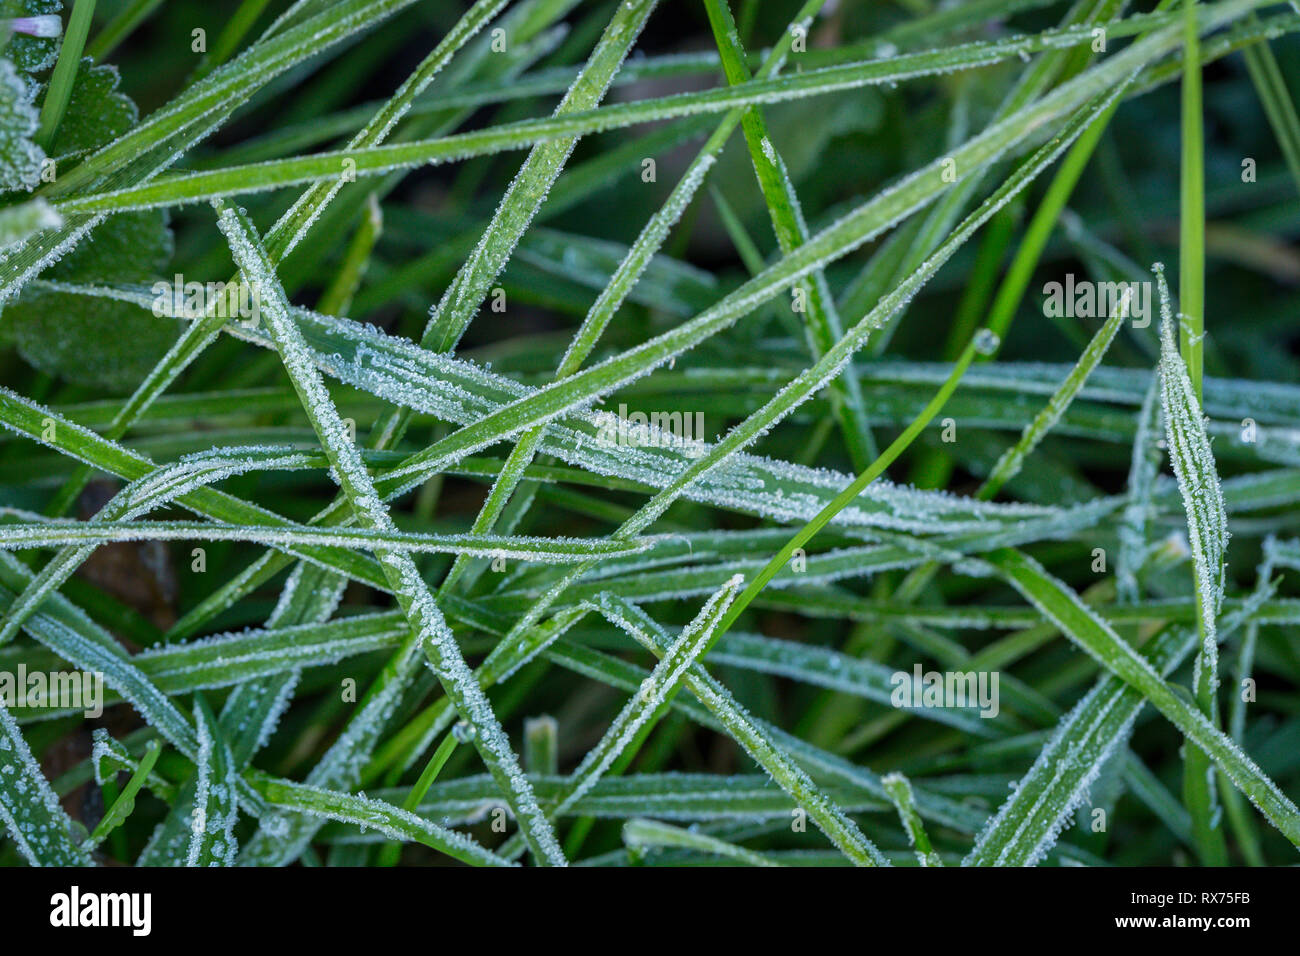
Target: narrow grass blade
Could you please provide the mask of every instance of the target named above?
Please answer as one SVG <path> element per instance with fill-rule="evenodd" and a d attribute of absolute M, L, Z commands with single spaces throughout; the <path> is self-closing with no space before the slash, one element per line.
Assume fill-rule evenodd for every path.
<path fill-rule="evenodd" d="M 751 866 L 767 867 L 781 865 L 770 857 L 707 835 L 649 819 L 632 819 L 625 824 L 622 833 L 624 842 L 631 850 L 640 851 L 669 847 L 692 850 L 729 859 Z"/>
<path fill-rule="evenodd" d="M 362 796 L 337 792 L 259 775 L 254 778 L 254 786 L 270 805 L 284 811 L 355 824 L 377 831 L 390 839 L 420 843 L 470 865 L 479 866 L 507 866 L 511 864 L 464 835 L 440 826 L 385 802 Z"/>
<path fill-rule="evenodd" d="M 236 771 L 233 756 L 214 716 L 201 695 L 196 695 L 195 713 L 198 741 L 197 765 L 198 769 L 197 787 L 191 821 L 191 835 L 186 862 L 186 866 L 233 866 L 238 849 L 233 833 L 238 814 Z"/>
<path fill-rule="evenodd" d="M 1066 585 L 1046 573 L 1037 562 L 1013 550 L 1005 549 L 985 555 L 990 564 L 1076 644 L 1140 693 L 1209 757 L 1287 839 L 1300 848 L 1300 811 L 1254 763 L 1183 696 L 1162 679 L 1156 670 L 1092 611 Z"/>
<path fill-rule="evenodd" d="M 1198 708 L 1212 725 L 1218 727 L 1218 641 L 1217 618 L 1222 604 L 1225 572 L 1224 561 L 1228 536 L 1226 511 L 1213 455 L 1204 426 L 1199 391 L 1182 356 L 1177 352 L 1168 292 L 1162 272 L 1157 272 L 1162 309 L 1160 374 L 1162 409 L 1171 462 L 1182 494 L 1192 552 L 1198 628 L 1200 642 L 1193 673 L 1193 692 Z M 1206 755 L 1189 743 L 1186 754 L 1184 798 L 1192 817 L 1194 839 L 1206 865 L 1226 865 L 1227 855 L 1223 834 L 1216 822 L 1219 815 L 1213 770 Z"/>
<path fill-rule="evenodd" d="M 919 814 L 916 809 L 910 781 L 902 774 L 894 773 L 882 777 L 882 784 L 895 804 L 901 821 L 922 867 L 942 866 L 942 859 L 934 852 L 930 839 Z"/>
<path fill-rule="evenodd" d="M 826 796 L 788 754 L 785 742 L 774 738 L 739 705 L 725 688 L 695 664 L 686 673 L 684 681 L 693 694 L 761 767 L 771 775 L 773 780 L 795 800 L 796 804 L 850 860 L 859 865 L 888 865 L 879 850 L 862 834 L 854 822 Z M 595 608 L 659 658 L 666 653 L 670 642 L 659 626 L 639 609 L 612 597 L 598 602 Z"/>
<path fill-rule="evenodd" d="M 487 699 L 465 663 L 438 608 L 409 555 L 379 549 L 379 562 L 411 625 L 411 638 L 398 656 L 408 664 L 385 676 L 351 723 L 355 735 L 346 744 L 353 747 L 376 734 L 393 707 L 404 682 L 412 676 L 417 649 L 425 655 L 449 698 L 475 731 L 475 746 L 500 784 L 537 859 L 550 864 L 565 863 L 550 824 L 541 813 L 517 759 Z M 246 219 L 229 209 L 220 211 L 220 222 L 239 267 L 259 282 L 268 328 L 280 351 L 295 388 L 333 466 L 338 483 L 362 526 L 386 532 L 396 530 L 319 375 L 308 357 L 302 336 L 290 319 L 284 297 L 265 254 Z"/>

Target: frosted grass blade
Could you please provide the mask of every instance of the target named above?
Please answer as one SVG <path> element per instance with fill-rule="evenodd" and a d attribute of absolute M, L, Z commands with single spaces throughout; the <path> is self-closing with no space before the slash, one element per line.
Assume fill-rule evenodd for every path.
<path fill-rule="evenodd" d="M 379 562 L 411 625 L 411 637 L 398 653 L 397 666 L 384 678 L 352 720 L 339 751 L 364 752 L 395 704 L 404 683 L 414 674 L 417 649 L 426 656 L 456 709 L 475 730 L 475 746 L 501 786 L 539 863 L 565 863 L 548 820 L 542 815 L 516 757 L 488 701 L 472 675 L 426 585 L 409 555 L 380 549 Z M 335 476 L 361 526 L 387 532 L 394 530 L 392 519 L 382 503 L 316 368 L 310 362 L 303 339 L 290 319 L 284 298 L 264 250 L 260 247 L 246 219 L 230 209 L 220 210 L 219 222 L 241 270 L 255 278 L 263 292 L 263 308 L 269 331 L 275 340 L 295 388 L 333 466 Z M 329 761 L 322 761 L 312 775 L 317 778 L 329 775 Z"/>
<path fill-rule="evenodd" d="M 197 765 L 198 769 L 197 786 L 191 821 L 191 835 L 186 861 L 186 866 L 233 866 L 238 847 L 232 831 L 238 815 L 236 769 L 232 754 L 215 718 L 200 694 L 196 695 L 195 718 L 198 741 Z"/>
<path fill-rule="evenodd" d="M 34 758 L 18 726 L 4 704 L 0 704 L 0 814 L 12 839 L 25 859 L 33 866 L 92 866 L 89 854 L 79 844 L 73 833 L 73 823 L 60 806 L 57 798 Z"/>
<path fill-rule="evenodd" d="M 1175 692 L 1146 660 L 1120 638 L 1065 585 L 1045 572 L 1035 560 L 1006 548 L 984 556 L 989 563 L 1075 643 L 1145 697 L 1193 743 L 1201 748 L 1263 815 L 1294 844 L 1300 847 L 1300 811 L 1254 763 L 1183 696 Z"/>

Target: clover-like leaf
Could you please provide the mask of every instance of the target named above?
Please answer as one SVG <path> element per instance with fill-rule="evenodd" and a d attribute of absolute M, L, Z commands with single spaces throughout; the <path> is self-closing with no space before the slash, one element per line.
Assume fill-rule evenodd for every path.
<path fill-rule="evenodd" d="M 77 384 L 96 385 L 115 391 L 130 390 L 165 353 L 179 330 L 175 320 L 155 317 L 125 303 L 32 289 L 0 316 L 0 335 L 13 342 L 24 359 L 37 368 Z M 147 282 L 157 277 L 171 256 L 172 240 L 165 212 L 151 212 L 117 214 L 96 228 L 85 241 L 46 272 L 47 279 L 88 284 Z M 74 81 L 68 105 L 49 152 L 59 161 L 59 174 L 65 161 L 104 145 L 126 132 L 138 119 L 135 104 L 119 90 L 117 70 L 84 59 Z M 41 155 L 36 161 L 36 177 L 40 174 Z"/>
<path fill-rule="evenodd" d="M 44 290 L 29 290 L 18 303 L 5 310 L 0 326 L 31 365 L 72 382 L 122 391 L 132 388 L 165 353 L 178 332 L 176 320 L 158 318 L 130 304 Z M 124 213 L 99 226 L 83 244 L 48 272 L 49 279 L 84 283 L 137 282 L 153 279 L 171 256 L 172 241 L 165 214 L 157 212 Z"/>
<path fill-rule="evenodd" d="M 12 34 L 5 48 L 5 54 L 20 71 L 32 73 L 47 69 L 54 65 L 61 43 L 60 32 L 54 29 L 51 18 L 58 18 L 63 6 L 62 0 L 8 0 L 0 5 L 0 15 L 11 23 Z"/>
<path fill-rule="evenodd" d="M 9 59 L 0 59 L 0 191 L 31 190 L 39 180 L 45 153 L 31 139 L 37 128 L 38 114 L 32 100 L 32 88 Z"/>
<path fill-rule="evenodd" d="M 138 111 L 133 101 L 118 90 L 120 79 L 116 66 L 96 65 L 88 58 L 84 58 L 73 82 L 66 111 L 59 125 L 49 150 L 50 156 L 59 157 L 80 154 L 99 147 L 127 132 L 138 120 Z"/>

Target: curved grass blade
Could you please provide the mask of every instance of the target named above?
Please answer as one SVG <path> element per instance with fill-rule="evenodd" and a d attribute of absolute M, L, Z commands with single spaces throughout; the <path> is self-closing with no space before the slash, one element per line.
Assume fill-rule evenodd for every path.
<path fill-rule="evenodd" d="M 901 821 L 922 867 L 943 866 L 941 858 L 934 852 L 930 839 L 919 814 L 916 809 L 910 781 L 902 774 L 892 773 L 882 778 L 882 784 L 895 804 Z"/>
<path fill-rule="evenodd" d="M 990 48 L 980 44 L 933 54 L 916 54 L 795 74 L 784 78 L 637 103 L 621 104 L 565 117 L 524 121 L 489 130 L 414 143 L 346 150 L 227 169 L 177 175 L 167 181 L 68 199 L 58 205 L 65 213 L 92 214 L 195 202 L 301 183 L 336 179 L 346 159 L 356 163 L 356 175 L 368 175 L 527 147 L 537 142 L 605 131 L 618 127 L 770 103 L 995 63 L 1035 48 L 1032 41 L 1016 40 Z M 1037 114 L 1060 115 L 1061 104 L 1088 90 L 1070 109 L 1108 89 L 1107 83 L 1093 84 L 1104 76 L 1112 81 L 1160 58 L 1179 45 L 1182 38 L 1177 24 L 1160 28 L 1033 104 L 985 131 L 946 158 L 956 161 L 959 169 L 981 168 L 988 159 L 981 148 Z M 1199 19 L 1202 31 L 1229 23 L 1260 0 L 1230 0 L 1204 12 Z M 931 198 L 949 184 L 938 178 L 939 163 L 908 180 L 923 179 L 939 184 L 929 194 Z M 967 149 L 976 142 L 981 149 Z"/>
<path fill-rule="evenodd" d="M 504 195 L 493 220 L 431 314 L 421 343 L 438 352 L 451 352 L 488 295 L 489 288 L 506 263 L 562 169 L 577 140 L 570 136 L 537 144 Z M 555 111 L 556 117 L 591 110 L 601 101 L 614 76 L 639 35 L 657 0 L 630 0 L 619 5 L 589 61 Z"/>
<path fill-rule="evenodd" d="M 631 850 L 642 852 L 651 849 L 672 848 L 687 849 L 729 859 L 752 866 L 767 867 L 782 865 L 770 857 L 705 834 L 653 820 L 637 818 L 626 822 L 622 831 L 623 841 Z"/>
<path fill-rule="evenodd" d="M 767 124 L 759 107 L 751 107 L 743 113 L 742 125 L 751 158 L 782 254 L 787 255 L 809 240 L 808 228 L 786 165 L 770 139 Z M 851 365 L 831 383 L 841 431 L 855 469 L 861 471 L 868 466 L 875 455 L 860 387 Z M 797 296 L 802 296 L 802 315 L 806 317 L 806 334 L 814 358 L 820 358 L 843 336 L 843 327 L 824 273 L 818 270 L 795 286 Z M 749 82 L 751 78 L 744 61 L 744 53 L 731 11 L 725 0 L 706 0 L 706 8 L 728 81 L 734 86 Z M 808 23 L 820 10 L 825 0 L 804 5 L 796 17 L 796 23 Z"/>
<path fill-rule="evenodd" d="M 1228 536 L 1226 511 L 1210 442 L 1205 430 L 1198 391 L 1193 376 L 1176 347 L 1168 292 L 1162 270 L 1157 270 L 1162 312 L 1160 373 L 1162 410 L 1171 463 L 1179 484 L 1188 524 L 1197 600 L 1197 628 L 1200 640 L 1193 673 L 1193 693 L 1198 707 L 1211 725 L 1218 727 L 1218 648 L 1217 617 L 1222 605 L 1225 573 L 1224 560 Z M 1216 822 L 1219 816 L 1213 770 L 1206 755 L 1189 742 L 1186 754 L 1184 799 L 1192 818 L 1194 840 L 1206 865 L 1225 865 L 1228 858 L 1223 834 Z"/>
<path fill-rule="evenodd" d="M 356 824 L 379 832 L 389 839 L 420 843 L 470 865 L 479 866 L 511 866 L 510 862 L 491 852 L 464 835 L 435 824 L 414 814 L 379 800 L 271 778 L 262 774 L 252 774 L 253 786 L 269 805 L 282 811 Z"/>
<path fill-rule="evenodd" d="M 1135 720 L 1145 702 L 1143 695 L 1113 674 L 1105 674 L 1060 723 L 1052 737 L 1014 791 L 978 837 L 963 865 L 1034 865 L 1044 856 L 1070 821 L 1070 815 L 1115 749 L 1125 745 Z M 1186 658 L 1196 644 L 1195 630 L 1184 625 L 1165 628 L 1142 649 L 1142 657 L 1159 676 L 1166 677 Z M 1268 595 L 1260 591 L 1227 622 L 1232 629 L 1250 620 Z"/>
<path fill-rule="evenodd" d="M 637 693 L 628 701 L 597 744 L 587 753 L 574 771 L 568 784 L 561 793 L 552 815 L 562 815 L 591 788 L 625 753 L 629 756 L 635 752 L 636 744 L 642 742 L 665 708 L 665 703 L 711 639 L 718 621 L 738 592 L 743 579 L 736 575 L 710 598 L 692 621 L 664 653 Z"/>
<path fill-rule="evenodd" d="M 696 663 L 684 674 L 684 683 L 721 725 L 796 803 L 850 860 L 859 865 L 888 865 L 882 854 L 860 831 L 854 822 L 823 792 L 794 761 L 780 738 L 775 738 L 760 724 L 752 719 L 725 688 Z M 638 608 L 613 596 L 595 603 L 594 608 L 658 657 L 663 657 L 669 646 L 669 639 L 659 626 Z"/>

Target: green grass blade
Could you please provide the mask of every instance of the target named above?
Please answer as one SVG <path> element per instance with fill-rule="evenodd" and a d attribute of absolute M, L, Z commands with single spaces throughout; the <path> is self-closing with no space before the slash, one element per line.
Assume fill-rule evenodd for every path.
<path fill-rule="evenodd" d="M 625 824 L 622 831 L 624 843 L 632 850 L 639 851 L 669 847 L 687 849 L 730 859 L 751 866 L 767 867 L 781 865 L 770 857 L 704 834 L 648 819 L 632 819 Z"/>
<path fill-rule="evenodd" d="M 1218 727 L 1218 617 L 1223 597 L 1225 572 L 1224 560 L 1228 536 L 1226 509 L 1195 383 L 1177 350 L 1168 293 L 1161 271 L 1157 273 L 1162 307 L 1161 340 L 1161 402 L 1170 458 L 1183 498 L 1193 559 L 1199 643 L 1193 678 L 1193 692 L 1199 709 L 1211 724 Z M 1212 771 L 1206 755 L 1188 743 L 1183 797 L 1191 814 L 1196 845 L 1206 865 L 1226 865 L 1226 847 L 1221 829 L 1216 825 L 1217 802 Z"/>
<path fill-rule="evenodd" d="M 487 296 L 491 286 L 535 214 L 537 206 L 543 201 L 576 143 L 576 138 L 561 138 L 536 145 L 500 203 L 492 222 L 432 313 L 420 343 L 438 352 L 451 352 Z M 613 77 L 639 35 L 657 0 L 633 0 L 619 5 L 590 60 L 556 110 L 556 118 L 569 113 L 581 113 L 595 107 L 606 92 Z"/>
<path fill-rule="evenodd" d="M 412 560 L 405 554 L 378 549 L 379 562 L 411 625 L 410 647 L 399 651 L 399 660 L 414 661 L 417 648 L 425 654 L 449 698 L 474 729 L 476 747 L 503 790 L 537 859 L 545 863 L 565 863 L 551 828 L 540 810 L 494 713 L 466 665 L 441 614 Z M 283 357 L 291 379 L 360 525 L 380 531 L 395 531 L 391 516 L 382 504 L 318 372 L 309 361 L 301 334 L 292 322 L 270 264 L 246 220 L 230 210 L 222 210 L 220 222 L 239 267 L 259 282 L 268 329 Z M 411 662 L 385 678 L 352 723 L 361 739 L 373 736 L 391 707 L 395 695 L 414 670 Z"/>
<path fill-rule="evenodd" d="M 80 65 L 82 52 L 88 35 L 95 6 L 95 0 L 76 0 L 60 49 L 59 56 L 49 83 L 41 111 L 39 125 L 35 141 L 48 151 L 67 106 L 71 94 L 74 77 Z"/>
<path fill-rule="evenodd" d="M 1300 811 L 1242 750 L 1213 726 L 1191 702 L 1166 683 L 1149 663 L 1091 611 L 1067 586 L 1046 573 L 1036 561 L 1013 550 L 1004 549 L 985 556 L 991 565 L 1075 643 L 1132 687 L 1136 689 L 1213 761 L 1271 823 L 1293 843 L 1300 847 Z"/>
<path fill-rule="evenodd" d="M 943 865 L 941 859 L 933 850 L 931 842 L 920 816 L 916 809 L 910 781 L 901 774 L 895 773 L 882 777 L 882 783 L 895 804 L 901 821 L 922 867 Z"/>
<path fill-rule="evenodd" d="M 196 794 L 192 816 L 190 841 L 186 861 L 186 866 L 232 866 L 239 848 L 232 832 L 238 816 L 236 769 L 229 745 L 220 731 L 218 723 L 202 696 L 196 694 L 195 717 L 199 746 L 197 756 L 198 774 Z"/>
<path fill-rule="evenodd" d="M 1185 57 L 1182 78 L 1182 130 L 1180 183 L 1179 248 L 1180 350 L 1199 404 L 1202 397 L 1205 281 L 1204 143 L 1198 32 L 1196 28 L 1196 0 L 1183 0 Z"/>
<path fill-rule="evenodd" d="M 479 866 L 510 866 L 508 862 L 462 834 L 445 828 L 385 802 L 362 796 L 343 793 L 258 775 L 254 780 L 254 786 L 271 806 L 289 812 L 355 824 L 377 831 L 390 839 L 420 843 L 470 865 Z"/>
<path fill-rule="evenodd" d="M 745 111 L 742 124 L 750 155 L 782 253 L 787 255 L 809 239 L 808 229 L 787 168 L 769 137 L 767 125 L 759 108 L 754 107 Z M 809 344 L 815 358 L 821 357 L 844 333 L 830 288 L 823 272 L 817 270 L 795 287 L 804 304 Z M 861 390 L 851 367 L 832 383 L 842 433 L 855 469 L 864 469 L 874 456 Z M 751 79 L 729 7 L 723 0 L 707 0 L 706 7 L 727 78 L 732 85 L 740 85 Z M 823 5 L 822 1 L 805 4 L 795 19 L 799 22 L 811 22 Z"/>
<path fill-rule="evenodd" d="M 826 796 L 788 754 L 784 740 L 776 739 L 745 712 L 724 687 L 695 663 L 683 678 L 690 691 L 761 767 L 795 800 L 796 804 L 850 860 L 859 865 L 882 865 L 886 862 L 878 850 L 837 805 Z M 669 641 L 661 629 L 639 609 L 617 598 L 610 597 L 600 601 L 594 608 L 660 658 L 667 652 Z"/>

